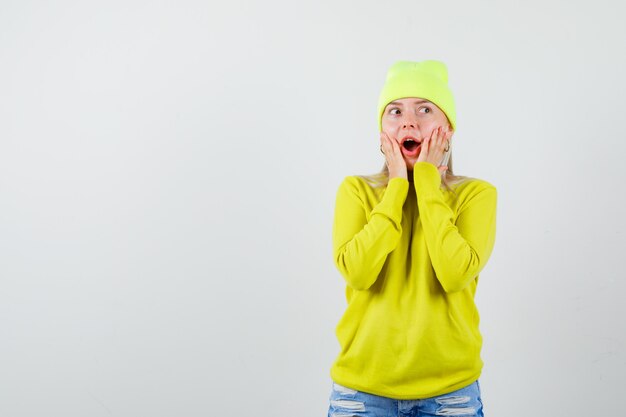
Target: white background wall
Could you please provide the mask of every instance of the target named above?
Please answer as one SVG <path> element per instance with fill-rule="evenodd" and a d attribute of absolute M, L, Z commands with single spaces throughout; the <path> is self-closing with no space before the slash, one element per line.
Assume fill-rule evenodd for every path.
<path fill-rule="evenodd" d="M 497 242 L 492 257 L 481 276 L 477 297 L 484 337 L 482 387 L 486 415 L 493 417 L 614 415 L 622 403 L 626 362 L 623 191 L 625 73 L 623 3 L 605 1 L 426 2 L 406 1 L 108 1 L 1 1 L 0 17 L 0 416 L 326 416 L 331 386 L 329 369 L 340 349 L 333 330 L 345 308 L 344 285 L 331 257 L 331 229 L 336 189 L 346 175 L 378 172 L 382 165 L 375 110 L 387 68 L 396 60 L 440 59 L 446 63 L 459 114 L 454 146 L 455 172 L 491 181 L 499 190 Z"/>

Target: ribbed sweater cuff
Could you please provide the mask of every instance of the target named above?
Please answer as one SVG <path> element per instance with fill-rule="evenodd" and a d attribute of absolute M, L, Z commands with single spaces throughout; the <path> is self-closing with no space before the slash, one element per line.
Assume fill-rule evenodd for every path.
<path fill-rule="evenodd" d="M 425 196 L 437 193 L 440 189 L 441 183 L 442 181 L 440 172 L 435 165 L 429 162 L 420 161 L 416 163 L 413 170 L 415 193 L 416 192 L 417 196 Z"/>
<path fill-rule="evenodd" d="M 407 196 L 408 195 L 409 183 L 407 179 L 398 177 L 390 179 L 382 199 L 377 206 L 373 209 L 372 214 L 375 212 L 381 213 L 387 216 L 394 221 L 397 225 L 401 224 L 403 206 Z"/>

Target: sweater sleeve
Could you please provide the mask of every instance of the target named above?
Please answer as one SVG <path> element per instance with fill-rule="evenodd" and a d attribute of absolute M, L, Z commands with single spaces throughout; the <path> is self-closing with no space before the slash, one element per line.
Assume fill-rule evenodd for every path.
<path fill-rule="evenodd" d="M 370 212 L 368 221 L 368 210 L 359 191 L 356 177 L 346 177 L 337 191 L 335 213 L 333 229 L 333 254 L 335 265 L 344 278 L 348 286 L 357 290 L 367 289 L 375 282 L 389 253 L 394 250 L 398 243 L 402 232 L 402 209 L 408 193 L 409 183 L 407 179 L 395 177 L 390 180 L 381 200 Z"/>
<path fill-rule="evenodd" d="M 436 166 L 428 162 L 417 162 L 414 167 L 414 181 L 417 197 L 419 214 L 426 239 L 427 247 L 437 278 L 446 292 L 454 292 L 463 290 L 480 272 L 486 264 L 494 247 L 496 230 L 496 217 L 497 191 L 494 186 L 486 182 L 463 203 L 455 223 L 453 210 L 446 204 L 440 190 L 441 176 Z"/>

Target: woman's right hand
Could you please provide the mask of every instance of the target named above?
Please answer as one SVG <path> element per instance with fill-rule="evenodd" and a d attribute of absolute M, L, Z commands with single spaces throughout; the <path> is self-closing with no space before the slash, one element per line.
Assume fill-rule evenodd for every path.
<path fill-rule="evenodd" d="M 388 135 L 384 132 L 380 132 L 380 138 L 383 152 L 385 156 L 386 162 L 389 172 L 389 180 L 396 177 L 408 179 L 406 163 L 399 146 L 395 141 L 388 137 Z"/>

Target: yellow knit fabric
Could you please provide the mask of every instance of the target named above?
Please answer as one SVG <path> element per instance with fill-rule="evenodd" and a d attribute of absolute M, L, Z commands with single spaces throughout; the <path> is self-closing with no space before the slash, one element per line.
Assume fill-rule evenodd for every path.
<path fill-rule="evenodd" d="M 454 186 L 458 198 L 441 187 L 441 177 L 435 165 L 428 162 L 417 162 L 412 173 L 413 183 L 401 178 L 392 178 L 386 187 L 372 188 L 359 176 L 347 176 L 338 188 L 333 229 L 333 254 L 335 265 L 345 280 L 347 307 L 335 330 L 341 349 L 330 371 L 331 379 L 341 385 L 361 391 L 397 399 L 422 399 L 454 391 L 470 384 L 479 378 L 483 364 L 481 357 L 482 338 L 479 328 L 479 314 L 474 301 L 479 274 L 489 259 L 495 243 L 497 190 L 493 185 L 483 180 L 471 178 Z"/>

